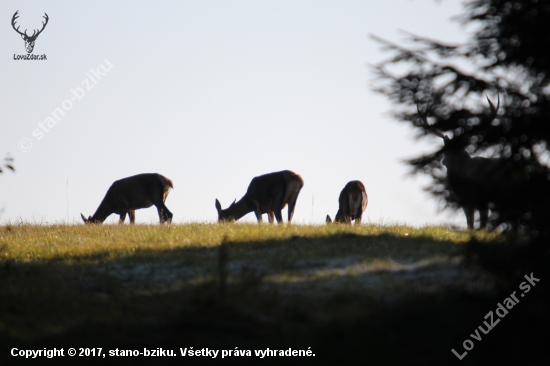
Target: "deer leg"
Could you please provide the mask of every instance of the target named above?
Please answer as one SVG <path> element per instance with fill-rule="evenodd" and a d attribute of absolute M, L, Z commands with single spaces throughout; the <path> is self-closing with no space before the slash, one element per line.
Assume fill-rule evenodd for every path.
<path fill-rule="evenodd" d="M 278 224 L 283 224 L 284 222 L 283 223 L 282 213 L 282 209 L 280 208 L 274 210 L 275 217 L 277 221 Z"/>
<path fill-rule="evenodd" d="M 119 224 L 124 224 L 125 219 L 126 217 L 127 211 L 125 210 L 123 211 L 121 211 L 119 220 Z"/>
<path fill-rule="evenodd" d="M 274 212 L 272 211 L 268 211 L 268 221 L 270 224 L 274 223 Z"/>
<path fill-rule="evenodd" d="M 283 224 L 282 210 L 284 206 L 283 199 L 282 197 L 277 197 L 273 202 L 273 211 L 278 224 Z M 290 214 L 290 205 L 289 208 L 289 217 L 291 217 Z"/>
<path fill-rule="evenodd" d="M 171 224 L 173 216 L 173 215 L 168 209 L 165 205 L 163 211 L 165 215 L 165 222 L 169 224 Z"/>
<path fill-rule="evenodd" d="M 262 215 L 262 213 L 258 202 L 256 201 L 254 201 L 254 212 L 257 219 L 257 221 L 259 224 L 263 222 Z M 269 216 L 269 213 L 268 214 Z"/>
<path fill-rule="evenodd" d="M 163 186 L 158 185 L 153 187 L 152 196 L 151 200 L 153 204 L 157 209 L 159 217 L 159 221 L 162 225 L 162 223 L 171 223 L 173 215 L 167 207 L 166 208 L 165 202 L 168 192 L 164 192 Z"/>
<path fill-rule="evenodd" d="M 129 220 L 130 218 L 130 224 L 134 224 L 135 222 L 135 210 L 128 210 Z"/>
<path fill-rule="evenodd" d="M 489 209 L 485 207 L 479 209 L 480 225 L 480 229 L 486 229 L 487 225 L 488 218 L 489 214 Z"/>
<path fill-rule="evenodd" d="M 128 211 L 128 204 L 126 201 L 122 201 L 117 203 L 117 206 L 121 208 L 116 213 L 120 214 L 119 215 L 119 224 L 124 224 L 125 219 Z"/>
<path fill-rule="evenodd" d="M 340 214 L 340 222 L 342 223 L 351 225 L 351 222 L 352 218 L 348 208 L 346 207 L 342 208 L 339 210 Z"/>
<path fill-rule="evenodd" d="M 161 204 L 154 205 L 157 207 L 159 218 L 161 224 L 166 222 L 167 223 L 171 223 L 173 215 L 164 204 L 165 203 L 161 203 Z"/>
<path fill-rule="evenodd" d="M 474 213 L 475 211 L 473 207 L 464 205 L 466 206 L 463 206 L 463 209 L 466 217 L 468 229 L 474 229 Z"/>
<path fill-rule="evenodd" d="M 353 208 L 348 205 L 346 207 L 345 205 L 342 211 L 343 213 L 343 220 L 345 224 L 350 225 L 352 221 L 354 216 L 352 213 Z"/>
<path fill-rule="evenodd" d="M 288 223 L 291 223 L 293 216 L 298 196 L 298 192 L 294 194 L 293 195 L 290 199 L 288 206 Z"/>
<path fill-rule="evenodd" d="M 361 225 L 362 217 L 362 212 L 360 212 L 355 218 L 355 223 L 354 225 L 356 226 Z"/>

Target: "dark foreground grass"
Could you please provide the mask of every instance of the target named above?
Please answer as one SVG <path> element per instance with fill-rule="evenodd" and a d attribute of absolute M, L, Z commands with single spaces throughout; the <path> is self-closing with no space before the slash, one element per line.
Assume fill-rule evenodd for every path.
<path fill-rule="evenodd" d="M 454 364 L 477 365 L 507 363 L 545 365 L 548 360 L 548 326 L 550 322 L 548 294 L 550 279 L 534 273 L 541 281 L 486 335 L 480 332 L 481 342 L 469 337 L 485 321 L 484 316 L 518 288 L 524 272 L 511 273 L 513 280 L 504 282 L 497 276 L 486 272 L 464 253 L 472 234 L 439 228 L 425 228 L 364 226 L 359 228 L 300 226 L 212 225 L 194 224 L 178 226 L 0 226 L 0 360 L 4 364 L 43 364 L 46 359 L 28 360 L 9 356 L 11 349 L 78 348 L 103 348 L 103 353 L 113 350 L 173 349 L 179 356 L 158 358 L 134 357 L 64 357 L 52 359 L 52 364 L 244 364 L 403 365 Z M 251 357 L 234 356 L 216 359 L 180 357 L 179 348 L 208 349 L 218 350 L 251 350 Z M 253 350 L 312 350 L 314 357 L 256 357 Z M 464 352 L 463 341 L 472 339 L 474 347 L 461 362 L 451 351 Z M 497 242 L 502 239 L 494 235 L 476 234 L 476 242 Z"/>

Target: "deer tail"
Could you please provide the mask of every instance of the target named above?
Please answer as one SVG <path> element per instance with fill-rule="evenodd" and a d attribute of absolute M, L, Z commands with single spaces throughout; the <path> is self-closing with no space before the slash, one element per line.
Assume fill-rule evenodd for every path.
<path fill-rule="evenodd" d="M 172 180 L 159 174 L 158 173 L 158 178 L 164 189 L 168 188 L 166 187 L 174 188 Z"/>

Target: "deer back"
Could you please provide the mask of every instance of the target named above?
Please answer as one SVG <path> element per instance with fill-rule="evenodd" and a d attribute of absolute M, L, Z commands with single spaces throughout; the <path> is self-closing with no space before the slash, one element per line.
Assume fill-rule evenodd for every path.
<path fill-rule="evenodd" d="M 108 190 L 106 197 L 115 206 L 121 202 L 127 202 L 132 209 L 136 209 L 149 207 L 160 199 L 163 203 L 168 193 L 173 186 L 172 181 L 162 175 L 155 173 L 147 173 L 133 176 L 115 181 Z"/>
<path fill-rule="evenodd" d="M 300 175 L 288 170 L 270 173 L 253 178 L 247 190 L 246 197 L 249 200 L 255 201 L 261 206 L 270 205 L 277 200 L 282 199 L 283 203 L 283 207 L 287 204 L 293 192 L 301 189 L 304 183 L 304 182 Z"/>

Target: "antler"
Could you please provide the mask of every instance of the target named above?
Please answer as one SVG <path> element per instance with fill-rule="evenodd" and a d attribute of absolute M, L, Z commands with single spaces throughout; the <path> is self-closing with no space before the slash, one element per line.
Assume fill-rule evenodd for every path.
<path fill-rule="evenodd" d="M 428 128 L 431 127 L 428 122 L 427 119 L 426 114 L 422 113 L 421 112 L 418 103 L 417 106 L 417 110 L 422 122 L 423 122 L 423 126 Z M 431 129 L 430 128 L 430 132 L 431 132 L 437 136 L 444 139 L 448 139 L 449 138 L 440 131 L 436 129 L 435 130 Z M 428 109 L 429 108 L 426 108 L 426 112 Z"/>
<path fill-rule="evenodd" d="M 45 18 L 45 22 L 41 22 L 43 23 L 43 25 L 42 29 L 36 33 L 36 31 L 36 30 L 34 31 L 32 36 L 30 37 L 34 37 L 36 38 L 44 29 L 48 22 L 49 18 L 46 12 L 44 17 L 43 15 L 43 18 Z M 35 36 L 35 32 L 36 34 L 36 35 Z"/>
<path fill-rule="evenodd" d="M 487 95 L 486 97 L 487 99 L 491 109 L 491 113 L 492 119 L 491 117 L 491 122 L 496 118 L 497 114 L 500 104 L 500 99 L 498 93 L 497 96 L 497 106 L 495 109 L 494 105 Z"/>
<path fill-rule="evenodd" d="M 42 22 L 43 26 L 41 30 L 34 30 L 32 35 L 28 36 L 27 32 L 27 28 L 24 33 L 20 32 L 19 30 L 20 26 L 19 25 L 16 29 L 16 19 L 19 18 L 18 11 L 16 11 L 12 18 L 12 26 L 16 32 L 23 36 L 27 38 L 34 39 L 43 31 L 49 20 L 47 13 L 44 14 L 46 15 L 42 17 L 45 18 L 45 22 Z"/>
<path fill-rule="evenodd" d="M 19 25 L 17 28 L 15 27 L 16 19 L 19 18 L 18 13 L 18 11 L 16 11 L 12 18 L 12 26 L 16 32 L 20 34 L 21 35 L 27 36 L 26 31 L 25 29 L 25 33 L 20 32 L 19 29 Z"/>
<path fill-rule="evenodd" d="M 497 104 L 496 108 L 487 95 L 486 97 L 490 106 L 491 112 L 491 123 L 497 116 L 497 114 L 499 109 L 500 103 L 500 98 L 498 94 L 497 97 Z M 431 127 L 428 122 L 427 119 L 426 114 L 421 112 L 418 103 L 417 105 L 417 110 L 422 122 L 423 122 L 423 126 L 428 128 Z M 434 130 L 430 130 L 432 133 L 439 137 L 443 138 L 444 140 L 448 140 L 448 136 L 445 135 L 440 131 L 436 129 Z M 427 106 L 426 111 L 429 110 Z"/>

